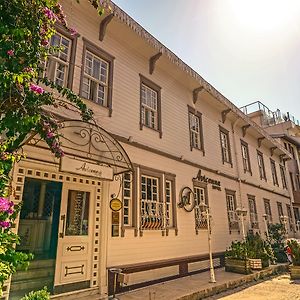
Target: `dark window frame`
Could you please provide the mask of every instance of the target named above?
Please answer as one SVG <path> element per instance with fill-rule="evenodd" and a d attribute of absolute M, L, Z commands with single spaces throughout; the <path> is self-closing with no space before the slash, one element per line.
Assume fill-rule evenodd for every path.
<path fill-rule="evenodd" d="M 229 130 L 228 130 L 223 127 L 219 125 L 219 129 L 220 145 L 221 149 L 222 161 L 223 164 L 227 163 L 231 165 L 232 168 L 233 166 L 231 150 L 230 139 Z M 228 145 L 228 161 L 226 160 L 225 159 L 223 151 L 222 142 L 222 132 L 226 137 Z"/>
<path fill-rule="evenodd" d="M 284 216 L 283 207 L 281 202 L 277 201 L 277 207 L 280 224 L 282 222 L 280 217 L 283 216 Z"/>
<path fill-rule="evenodd" d="M 264 202 L 264 207 L 265 213 L 268 217 L 268 220 L 266 220 L 270 223 L 274 222 L 273 221 L 272 213 L 271 204 L 269 199 L 264 198 L 263 200 Z M 266 205 L 266 203 L 270 212 L 270 214 L 267 213 Z"/>
<path fill-rule="evenodd" d="M 226 205 L 228 221 L 229 231 L 230 235 L 232 232 L 232 231 L 236 231 L 240 232 L 239 225 L 239 221 L 238 216 L 236 212 L 237 206 L 236 191 L 228 189 L 225 188 Z M 235 217 L 236 221 L 232 224 L 232 220 L 230 220 L 228 206 L 228 200 L 227 196 L 233 196 L 234 206 L 234 212 L 233 210 Z"/>
<path fill-rule="evenodd" d="M 282 165 L 278 165 L 280 166 L 280 170 L 282 183 L 283 189 L 287 189 L 287 182 L 286 178 L 285 167 Z"/>
<path fill-rule="evenodd" d="M 191 151 L 194 149 L 202 151 L 203 155 L 204 156 L 205 156 L 204 141 L 203 128 L 202 113 L 198 111 L 194 108 L 189 105 L 188 106 L 188 125 L 189 131 L 190 145 L 190 149 Z M 190 114 L 192 114 L 198 118 L 199 120 L 199 124 L 200 130 L 199 134 L 200 144 L 200 148 L 196 147 L 192 144 L 192 134 L 190 126 Z"/>
<path fill-rule="evenodd" d="M 251 229 L 259 229 L 258 215 L 257 211 L 257 207 L 256 200 L 254 195 L 251 195 L 247 194 L 248 201 L 249 213 L 250 223 Z M 251 207 L 250 202 L 253 201 L 253 206 L 254 210 L 252 213 L 250 208 Z M 255 219 L 254 222 L 251 219 L 251 213 L 253 214 Z"/>
<path fill-rule="evenodd" d="M 278 178 L 277 173 L 276 164 L 275 160 L 274 160 L 270 158 L 271 171 L 272 175 L 273 185 L 275 185 L 279 186 Z"/>
<path fill-rule="evenodd" d="M 112 101 L 113 83 L 114 63 L 115 57 L 110 54 L 92 42 L 87 39 L 83 37 L 82 39 L 83 41 L 82 65 L 81 71 L 80 82 L 80 91 L 79 93 L 82 98 L 92 102 L 101 107 L 106 108 L 109 110 L 109 117 L 113 116 L 112 115 Z M 107 105 L 105 106 L 96 103 L 91 99 L 86 99 L 86 98 L 82 96 L 82 90 L 84 73 L 85 65 L 85 61 L 86 53 L 87 51 L 107 62 L 109 66 L 108 75 L 107 96 Z"/>
<path fill-rule="evenodd" d="M 257 154 L 258 166 L 260 177 L 260 179 L 265 179 L 263 180 L 267 181 L 266 175 L 266 171 L 265 166 L 263 154 L 261 151 L 257 150 Z M 261 157 L 262 169 L 260 167 L 259 162 L 259 157 Z M 262 170 L 262 173 L 261 171 Z"/>
<path fill-rule="evenodd" d="M 247 143 L 241 139 L 241 148 L 242 160 L 244 172 L 245 173 L 249 172 L 252 176 L 252 171 L 250 158 L 249 149 L 248 143 Z M 248 166 L 245 166 L 245 164 L 243 156 L 243 147 L 245 147 L 246 151 L 247 158 L 247 162 Z"/>
<path fill-rule="evenodd" d="M 162 138 L 162 120 L 161 101 L 161 90 L 162 88 L 158 85 L 141 74 L 139 74 L 140 78 L 140 130 L 143 130 L 144 127 L 148 128 L 159 133 L 159 137 Z M 142 118 L 142 86 L 143 84 L 153 90 L 157 93 L 157 129 L 150 127 L 143 123 Z"/>

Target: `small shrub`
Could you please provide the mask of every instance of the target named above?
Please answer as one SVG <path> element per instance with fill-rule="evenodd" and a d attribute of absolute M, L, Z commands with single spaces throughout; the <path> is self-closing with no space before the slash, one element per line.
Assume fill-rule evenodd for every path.
<path fill-rule="evenodd" d="M 294 266 L 300 266 L 300 244 L 295 240 L 289 240 L 288 243 L 287 243 L 291 250 L 291 252 L 292 262 Z"/>
<path fill-rule="evenodd" d="M 37 291 L 32 291 L 27 295 L 26 295 L 22 298 L 19 300 L 49 300 L 50 298 L 50 293 L 48 292 L 46 286 L 44 289 Z"/>

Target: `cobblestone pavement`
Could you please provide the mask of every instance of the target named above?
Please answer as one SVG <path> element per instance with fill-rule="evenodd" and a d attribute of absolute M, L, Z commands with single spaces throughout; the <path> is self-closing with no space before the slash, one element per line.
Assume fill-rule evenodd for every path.
<path fill-rule="evenodd" d="M 207 298 L 213 300 L 217 299 L 228 300 L 286 300 L 284 299 L 293 300 L 300 300 L 300 281 L 296 281 L 292 282 L 288 273 L 283 275 L 277 276 L 265 281 L 254 283 L 248 284 L 238 288 Z"/>

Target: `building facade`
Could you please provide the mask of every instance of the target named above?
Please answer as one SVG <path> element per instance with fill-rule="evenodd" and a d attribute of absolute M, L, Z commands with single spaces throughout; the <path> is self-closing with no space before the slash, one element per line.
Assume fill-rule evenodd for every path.
<path fill-rule="evenodd" d="M 291 192 L 295 222 L 295 228 L 297 237 L 299 237 L 300 211 L 299 212 L 300 206 L 300 163 L 299 155 L 300 147 L 300 125 L 297 119 L 289 113 L 283 114 L 280 110 L 272 111 L 261 102 L 257 101 L 241 108 L 250 118 L 263 128 L 285 148 L 292 155 L 291 159 L 286 162 L 287 174 L 287 183 Z"/>
<path fill-rule="evenodd" d="M 243 238 L 243 232 L 252 231 L 264 235 L 268 222 L 279 223 L 283 216 L 292 216 L 286 220 L 288 235 L 293 236 L 292 198 L 288 189 L 285 164 L 292 156 L 281 144 L 240 110 L 112 2 L 112 14 L 100 17 L 89 3 L 65 0 L 62 4 L 70 25 L 77 28 L 79 35 L 73 38 L 59 27 L 50 43 L 65 47 L 47 62 L 45 75 L 60 84 L 67 86 L 80 95 L 93 110 L 95 115 L 95 124 L 80 122 L 72 109 L 57 109 L 53 111 L 62 124 L 64 158 L 57 160 L 36 136 L 24 147 L 28 157 L 16 165 L 14 171 L 15 201 L 24 201 L 17 229 L 22 239 L 20 250 L 35 253 L 35 259 L 27 273 L 17 273 L 7 285 L 5 297 L 15 298 L 26 290 L 48 285 L 57 299 L 78 294 L 99 294 L 105 297 L 113 292 L 114 277 L 112 269 L 120 269 L 122 274 L 117 285 L 118 292 L 202 271 L 208 269 L 207 220 L 203 213 L 205 205 L 209 208 L 212 219 L 212 248 L 215 267 L 223 266 L 225 249 L 234 240 Z M 248 212 L 244 220 L 237 214 L 237 209 Z"/>

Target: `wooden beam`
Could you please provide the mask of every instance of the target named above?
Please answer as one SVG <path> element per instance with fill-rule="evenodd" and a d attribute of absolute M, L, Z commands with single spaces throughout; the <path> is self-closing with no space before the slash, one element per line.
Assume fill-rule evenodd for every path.
<path fill-rule="evenodd" d="M 203 90 L 203 86 L 201 86 L 193 90 L 193 103 L 195 104 L 197 102 L 198 98 L 198 94 Z"/>
<path fill-rule="evenodd" d="M 160 52 L 159 52 L 156 54 L 151 57 L 150 56 L 149 63 L 149 73 L 152 74 L 153 74 L 155 67 L 155 65 L 158 59 L 161 57 L 162 53 Z"/>
<path fill-rule="evenodd" d="M 221 112 L 222 119 L 222 123 L 225 123 L 227 114 L 231 112 L 231 109 L 227 109 Z"/>
<path fill-rule="evenodd" d="M 252 125 L 248 124 L 243 126 L 242 127 L 242 131 L 243 137 L 245 137 L 247 129 Z"/>
<path fill-rule="evenodd" d="M 262 142 L 265 138 L 266 137 L 261 137 L 257 139 L 259 149 L 261 146 Z"/>
<path fill-rule="evenodd" d="M 102 41 L 103 41 L 106 31 L 107 26 L 110 22 L 112 19 L 114 15 L 112 12 L 111 14 L 107 16 L 101 21 L 100 25 L 99 40 Z"/>
<path fill-rule="evenodd" d="M 278 147 L 272 147 L 270 148 L 271 156 L 273 156 L 274 152 L 277 148 Z"/>

